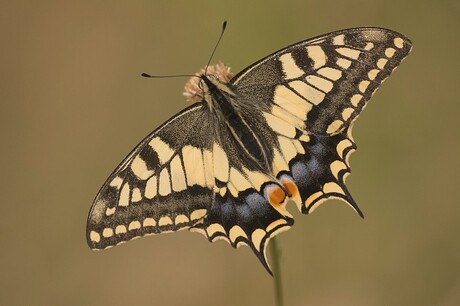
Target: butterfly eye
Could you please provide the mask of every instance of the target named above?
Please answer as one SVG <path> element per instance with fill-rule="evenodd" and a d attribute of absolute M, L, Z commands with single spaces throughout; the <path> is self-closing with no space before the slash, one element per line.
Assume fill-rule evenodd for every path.
<path fill-rule="evenodd" d="M 198 83 L 198 87 L 201 89 L 203 89 L 203 81 L 204 83 L 203 79 L 200 79 Z"/>

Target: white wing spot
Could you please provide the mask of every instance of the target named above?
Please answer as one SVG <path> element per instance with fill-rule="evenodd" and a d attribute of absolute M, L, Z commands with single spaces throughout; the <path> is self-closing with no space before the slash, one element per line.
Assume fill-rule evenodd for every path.
<path fill-rule="evenodd" d="M 360 92 L 364 93 L 369 85 L 371 83 L 368 81 L 364 80 L 362 81 L 361 81 L 358 87 L 359 87 Z"/>
<path fill-rule="evenodd" d="M 213 145 L 213 164 L 214 174 L 215 178 L 216 178 L 222 182 L 226 182 L 228 181 L 229 173 L 229 162 L 226 154 L 224 150 L 220 147 L 218 143 L 215 142 Z"/>
<path fill-rule="evenodd" d="M 225 234 L 225 230 L 222 225 L 218 224 L 219 223 L 215 223 L 210 225 L 209 225 L 206 230 L 207 233 L 209 237 L 212 237 L 216 232 Z"/>
<path fill-rule="evenodd" d="M 128 183 L 125 183 L 122 188 L 122 189 L 120 193 L 118 204 L 120 206 L 128 206 L 129 204 L 130 187 Z"/>
<path fill-rule="evenodd" d="M 324 183 L 323 189 L 324 193 L 335 193 L 344 194 L 344 192 L 342 188 L 336 183 L 334 182 L 329 182 L 325 184 Z"/>
<path fill-rule="evenodd" d="M 336 36 L 333 38 L 333 44 L 336 45 L 345 45 L 344 39 L 345 37 L 345 35 L 343 34 Z"/>
<path fill-rule="evenodd" d="M 319 191 L 317 192 L 312 194 L 306 199 L 305 204 L 306 207 L 309 207 L 312 203 L 323 195 L 323 192 Z M 313 212 L 313 210 L 317 207 L 311 207 L 309 211 L 309 213 Z"/>
<path fill-rule="evenodd" d="M 197 220 L 202 218 L 206 215 L 207 211 L 206 209 L 200 209 L 193 211 L 190 216 L 190 219 L 193 220 Z"/>
<path fill-rule="evenodd" d="M 97 243 L 99 242 L 101 238 L 99 233 L 95 232 L 96 231 L 91 231 L 90 234 L 90 240 Z"/>
<path fill-rule="evenodd" d="M 173 223 L 170 217 L 168 216 L 164 216 L 159 219 L 158 224 L 159 226 L 163 226 L 172 225 Z"/>
<path fill-rule="evenodd" d="M 343 121 L 339 120 L 335 120 L 329 125 L 325 133 L 332 134 L 338 131 L 341 127 L 343 123 Z"/>
<path fill-rule="evenodd" d="M 109 208 L 111 207 L 107 207 L 106 212 L 105 211 L 106 216 L 110 216 L 114 214 L 116 209 L 115 207 Z"/>
<path fill-rule="evenodd" d="M 160 195 L 165 196 L 171 193 L 171 187 L 170 176 L 167 168 L 165 168 L 160 172 L 159 179 L 159 186 L 158 191 Z"/>
<path fill-rule="evenodd" d="M 189 221 L 188 217 L 184 215 L 180 214 L 182 215 L 177 215 L 175 218 L 174 223 L 177 225 L 184 223 L 188 223 Z"/>
<path fill-rule="evenodd" d="M 280 60 L 282 65 L 283 71 L 286 77 L 286 79 L 290 79 L 297 78 L 303 75 L 304 71 L 297 66 L 291 54 L 287 53 L 280 56 L 279 59 Z"/>
<path fill-rule="evenodd" d="M 132 194 L 131 201 L 134 202 L 139 202 L 142 198 L 141 192 L 139 188 L 134 188 L 132 192 Z"/>
<path fill-rule="evenodd" d="M 309 135 L 305 134 L 302 134 L 299 138 L 300 141 L 305 142 L 306 142 L 306 143 L 310 141 L 310 139 Z"/>
<path fill-rule="evenodd" d="M 344 69 L 348 69 L 351 66 L 352 62 L 350 60 L 342 58 L 338 58 L 336 62 L 336 64 L 340 67 Z"/>
<path fill-rule="evenodd" d="M 145 191 L 145 197 L 149 199 L 151 199 L 157 195 L 157 178 L 156 176 L 152 176 L 147 182 L 146 184 Z"/>
<path fill-rule="evenodd" d="M 174 154 L 174 150 L 171 149 L 170 146 L 158 137 L 154 137 L 150 142 L 149 145 L 154 149 L 158 156 L 160 163 L 164 164 L 169 161 L 169 160 L 172 156 Z"/>
<path fill-rule="evenodd" d="M 336 179 L 338 180 L 339 179 L 339 175 L 338 175 L 340 171 L 347 169 L 347 167 L 342 161 L 338 160 L 332 162 L 330 166 L 331 171 Z"/>
<path fill-rule="evenodd" d="M 370 80 L 374 80 L 380 71 L 379 69 L 373 69 L 368 72 L 368 77 Z"/>
<path fill-rule="evenodd" d="M 275 228 L 279 226 L 287 223 L 288 222 L 284 219 L 279 219 L 275 221 L 274 221 L 269 225 L 267 226 L 266 231 L 269 232 L 273 230 Z"/>
<path fill-rule="evenodd" d="M 357 50 L 352 49 L 344 47 L 340 47 L 342 48 L 337 48 L 336 51 L 340 54 L 346 57 L 356 60 L 358 59 L 361 52 Z"/>
<path fill-rule="evenodd" d="M 247 236 L 246 234 L 240 226 L 236 225 L 232 227 L 229 232 L 229 238 L 234 244 L 235 240 L 239 237 L 242 237 L 247 238 Z"/>
<path fill-rule="evenodd" d="M 368 42 L 364 48 L 365 50 L 369 51 L 373 49 L 374 48 L 374 44 L 372 42 Z"/>
<path fill-rule="evenodd" d="M 219 191 L 219 194 L 222 196 L 220 197 L 224 197 L 227 191 L 227 187 L 222 187 Z"/>
<path fill-rule="evenodd" d="M 126 226 L 122 225 L 118 225 L 115 229 L 115 233 L 118 234 L 122 234 L 127 232 Z"/>
<path fill-rule="evenodd" d="M 143 227 L 155 226 L 156 225 L 156 221 L 152 218 L 145 218 L 143 222 Z"/>
<path fill-rule="evenodd" d="M 352 105 L 356 107 L 357 107 L 363 96 L 359 94 L 356 94 L 352 96 L 350 100 Z"/>
<path fill-rule="evenodd" d="M 251 236 L 251 240 L 255 247 L 257 251 L 260 251 L 261 243 L 263 238 L 265 237 L 266 233 L 264 230 L 259 228 L 254 231 Z"/>
<path fill-rule="evenodd" d="M 123 182 L 123 179 L 120 177 L 118 176 L 116 177 L 111 181 L 109 185 L 112 187 L 114 187 L 118 190 L 119 190 Z"/>
<path fill-rule="evenodd" d="M 319 194 L 321 194 L 317 197 L 312 199 L 312 201 L 316 201 L 311 207 L 310 206 L 309 213 L 311 213 L 316 210 L 319 206 L 327 200 L 327 198 L 323 198 L 319 199 L 318 198 L 323 195 L 322 192 L 319 192 L 314 195 Z M 307 200 L 308 202 L 308 199 Z"/>
<path fill-rule="evenodd" d="M 129 224 L 128 229 L 129 231 L 136 230 L 136 229 L 140 229 L 141 227 L 141 223 L 138 221 L 133 221 Z"/>
<path fill-rule="evenodd" d="M 404 40 L 401 38 L 398 37 L 393 40 L 394 44 L 397 48 L 403 48 L 404 44 Z"/>
<path fill-rule="evenodd" d="M 385 66 L 388 60 L 383 58 L 380 58 L 377 62 L 377 67 L 380 69 L 384 69 Z"/>
<path fill-rule="evenodd" d="M 354 110 L 353 108 L 345 108 L 342 112 L 342 116 L 344 121 L 347 121 L 350 117 L 353 114 Z"/>
<path fill-rule="evenodd" d="M 211 151 L 207 150 L 203 150 L 203 158 L 204 170 L 205 174 L 206 186 L 210 187 L 214 185 L 213 168 L 213 155 Z"/>
<path fill-rule="evenodd" d="M 175 191 L 181 191 L 186 189 L 187 188 L 184 170 L 183 169 L 179 155 L 176 155 L 172 160 L 170 164 L 171 175 L 172 189 Z"/>
<path fill-rule="evenodd" d="M 317 69 L 325 65 L 327 60 L 327 56 L 323 50 L 320 46 L 307 46 L 306 49 L 308 55 L 313 61 L 313 69 Z"/>
<path fill-rule="evenodd" d="M 141 180 L 145 180 L 152 176 L 154 172 L 152 170 L 148 170 L 146 163 L 138 154 L 133 160 L 131 164 L 131 169 L 134 174 Z"/>
<path fill-rule="evenodd" d="M 385 51 L 385 55 L 389 58 L 393 57 L 395 53 L 396 50 L 393 48 L 387 48 Z"/>
<path fill-rule="evenodd" d="M 112 237 L 114 234 L 114 232 L 112 228 L 105 228 L 102 233 L 103 237 L 108 238 L 108 237 Z"/>
<path fill-rule="evenodd" d="M 206 181 L 205 172 L 202 153 L 200 149 L 193 146 L 187 145 L 182 148 L 182 152 L 185 171 L 186 171 L 187 183 L 189 186 L 198 185 L 205 187 L 206 185 Z"/>
<path fill-rule="evenodd" d="M 352 145 L 351 141 L 347 139 L 343 139 L 345 140 L 340 141 L 337 146 L 336 149 L 338 154 L 342 159 L 343 157 L 343 153 L 345 149 L 351 147 Z"/>
<path fill-rule="evenodd" d="M 325 67 L 318 70 L 317 73 L 331 80 L 333 80 L 335 81 L 341 78 L 342 74 L 343 73 L 339 70 L 334 68 L 329 67 Z"/>

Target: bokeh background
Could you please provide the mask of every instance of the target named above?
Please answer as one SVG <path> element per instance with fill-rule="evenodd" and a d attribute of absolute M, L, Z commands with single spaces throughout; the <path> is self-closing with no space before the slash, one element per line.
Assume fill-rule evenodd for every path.
<path fill-rule="evenodd" d="M 459 196 L 460 144 L 459 57 L 460 1 L 398 1 L 351 0 L 343 1 L 0 1 L 0 16 L 0 161 L 2 169 L 0 211 L 0 305 L 274 305 L 272 280 L 248 248 L 233 249 L 221 241 L 211 244 L 200 235 L 186 232 L 144 238 L 101 252 L 90 251 L 85 242 L 85 221 L 92 201 L 102 183 L 128 152 L 147 134 L 186 105 L 181 94 L 186 79 L 147 80 L 139 76 L 141 72 L 160 74 L 194 73 L 205 65 L 219 33 L 223 20 L 228 20 L 229 26 L 214 60 L 222 59 L 236 72 L 264 56 L 292 43 L 330 31 L 357 26 L 380 26 L 397 30 L 413 40 L 414 51 L 379 90 L 355 125 L 354 134 L 360 149 L 351 156 L 353 173 L 348 180 L 349 189 L 367 217 L 363 220 L 341 202 L 329 201 L 309 216 L 300 215 L 292 204 L 290 210 L 296 218 L 295 227 L 280 235 L 285 305 L 460 305 L 460 201 Z"/>

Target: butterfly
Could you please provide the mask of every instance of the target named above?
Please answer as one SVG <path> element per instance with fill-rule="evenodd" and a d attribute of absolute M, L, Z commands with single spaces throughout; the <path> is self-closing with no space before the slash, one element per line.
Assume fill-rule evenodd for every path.
<path fill-rule="evenodd" d="M 87 221 L 87 242 L 91 249 L 104 249 L 138 237 L 187 229 L 201 233 L 211 242 L 223 239 L 234 248 L 247 244 L 270 274 L 266 253 L 269 239 L 293 226 L 294 219 L 285 206 L 290 199 L 304 215 L 311 213 L 325 200 L 331 198 L 341 199 L 363 217 L 362 213 L 345 186 L 345 178 L 350 173 L 349 154 L 357 148 L 351 134 L 354 122 L 378 87 L 411 51 L 411 41 L 404 36 L 388 29 L 366 27 L 340 30 L 290 45 L 254 63 L 228 80 L 209 73 L 199 75 L 197 82 L 201 90 L 199 101 L 175 115 L 145 138 L 121 163 L 102 186 L 93 203 Z"/>

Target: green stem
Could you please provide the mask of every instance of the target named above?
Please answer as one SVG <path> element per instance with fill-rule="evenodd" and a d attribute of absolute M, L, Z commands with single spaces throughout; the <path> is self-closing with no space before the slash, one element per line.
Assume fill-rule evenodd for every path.
<path fill-rule="evenodd" d="M 274 278 L 275 296 L 276 306 L 283 306 L 283 293 L 282 282 L 280 262 L 281 252 L 277 237 L 272 237 L 270 245 L 270 249 L 273 267 Z"/>

